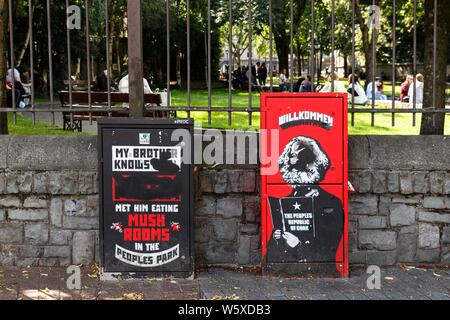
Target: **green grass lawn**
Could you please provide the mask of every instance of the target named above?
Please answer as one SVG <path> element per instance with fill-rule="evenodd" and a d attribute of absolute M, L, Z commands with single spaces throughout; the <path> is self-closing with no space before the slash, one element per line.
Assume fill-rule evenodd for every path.
<path fill-rule="evenodd" d="M 13 123 L 13 117 L 12 113 L 8 113 L 8 129 L 10 135 L 85 135 L 87 134 L 77 132 L 65 131 L 58 127 L 42 122 L 36 122 L 34 127 L 32 120 L 24 116 L 17 114 L 16 120 L 16 124 Z"/>
<path fill-rule="evenodd" d="M 416 114 L 416 126 L 413 126 L 413 114 L 395 114 L 396 127 L 392 127 L 392 114 L 375 114 L 375 126 L 371 127 L 371 114 L 355 114 L 355 126 L 351 126 L 351 116 L 349 113 L 349 133 L 352 135 L 361 135 L 365 134 L 378 135 L 418 135 L 420 130 L 421 114 Z M 232 129 L 247 130 L 258 130 L 260 126 L 260 117 L 259 113 L 252 114 L 252 124 L 249 126 L 249 117 L 247 112 L 232 112 L 232 126 L 228 125 L 228 112 L 215 112 L 211 113 L 211 125 L 208 125 L 208 112 L 191 112 L 191 117 L 196 120 L 196 125 L 205 128 Z M 84 135 L 81 133 L 64 131 L 60 128 L 41 122 L 37 122 L 34 128 L 31 120 L 19 114 L 17 116 L 17 125 L 12 124 L 12 115 L 8 114 L 9 126 L 10 135 Z M 214 89 L 212 92 L 212 108 L 221 107 L 227 108 L 228 104 L 228 89 Z M 208 107 L 208 92 L 205 90 L 194 90 L 191 95 L 191 106 Z M 232 100 L 233 107 L 246 108 L 249 106 L 249 94 L 245 91 L 233 91 Z M 182 90 L 172 90 L 172 105 L 175 107 L 187 106 L 187 92 Z M 260 99 L 258 93 L 252 93 L 252 108 L 260 108 Z M 450 115 L 447 115 L 446 127 L 445 134 L 450 135 Z M 178 112 L 180 118 L 186 117 L 186 112 Z M 46 103 L 43 99 L 40 103 Z M 384 108 L 390 108 L 389 105 Z"/>

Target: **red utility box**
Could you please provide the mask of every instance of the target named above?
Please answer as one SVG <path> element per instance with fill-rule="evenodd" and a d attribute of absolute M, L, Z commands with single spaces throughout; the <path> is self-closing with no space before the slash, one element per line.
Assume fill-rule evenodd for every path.
<path fill-rule="evenodd" d="M 348 277 L 348 141 L 347 118 L 348 99 L 347 94 L 295 94 L 263 93 L 261 97 L 261 133 L 262 163 L 261 167 L 262 183 L 262 260 L 265 273 L 277 274 L 337 276 Z"/>

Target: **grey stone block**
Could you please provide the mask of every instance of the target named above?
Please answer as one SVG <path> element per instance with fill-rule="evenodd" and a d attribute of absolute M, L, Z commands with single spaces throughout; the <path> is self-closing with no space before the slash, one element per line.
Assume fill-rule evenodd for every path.
<path fill-rule="evenodd" d="M 6 192 L 9 194 L 15 194 L 19 193 L 18 185 L 17 180 L 17 173 L 13 172 L 9 172 L 5 174 L 6 180 Z"/>
<path fill-rule="evenodd" d="M 261 200 L 259 196 L 245 196 L 243 199 L 243 209 L 245 217 L 245 221 L 248 222 L 256 222 L 259 220 L 261 213 Z"/>
<path fill-rule="evenodd" d="M 68 216 L 64 216 L 63 219 L 63 226 L 65 229 L 78 230 L 94 230 L 99 228 L 99 219 L 95 217 L 86 217 Z"/>
<path fill-rule="evenodd" d="M 371 161 L 369 157 L 369 140 L 367 136 L 349 136 L 349 167 L 353 169 L 366 169 L 370 167 Z"/>
<path fill-rule="evenodd" d="M 209 219 L 201 218 L 195 218 L 194 221 L 194 232 L 195 238 L 194 238 L 196 243 L 207 243 L 212 240 L 211 239 L 212 233 L 212 229 L 211 224 Z"/>
<path fill-rule="evenodd" d="M 445 176 L 444 185 L 444 191 L 443 189 L 444 194 L 450 194 L 450 174 L 446 174 Z"/>
<path fill-rule="evenodd" d="M 429 224 L 424 223 L 420 223 L 419 225 L 419 229 L 418 246 L 420 249 L 434 249 L 439 247 L 440 243 L 440 232 L 439 227 Z"/>
<path fill-rule="evenodd" d="M 448 244 L 450 244 L 450 226 L 447 226 L 443 228 L 442 239 L 443 243 Z"/>
<path fill-rule="evenodd" d="M 378 197 L 374 195 L 351 195 L 349 203 L 349 210 L 350 214 L 355 215 L 376 215 L 378 211 Z"/>
<path fill-rule="evenodd" d="M 70 216 L 87 216 L 86 199 L 66 199 L 64 203 L 64 211 L 65 215 Z"/>
<path fill-rule="evenodd" d="M 0 266 L 5 267 L 11 267 L 15 266 L 15 259 L 14 257 L 2 256 L 0 254 Z"/>
<path fill-rule="evenodd" d="M 450 209 L 450 196 L 449 198 L 448 196 L 444 198 L 445 207 L 448 209 Z"/>
<path fill-rule="evenodd" d="M 416 225 L 412 226 L 401 227 L 399 231 L 399 234 L 416 234 L 417 236 L 417 229 L 418 229 Z"/>
<path fill-rule="evenodd" d="M 254 251 L 259 250 L 260 250 L 261 246 L 261 238 L 259 234 L 257 235 L 253 235 L 249 236 L 250 240 L 250 250 Z"/>
<path fill-rule="evenodd" d="M 450 144 L 447 137 L 443 136 L 383 136 L 370 136 L 366 138 L 370 144 L 370 159 L 371 168 L 378 169 L 390 168 L 393 170 L 412 170 L 435 171 L 448 170 L 450 167 L 450 158 L 446 155 L 450 154 Z M 362 140 L 365 137 L 357 137 Z"/>
<path fill-rule="evenodd" d="M 48 219 L 48 210 L 46 209 L 11 209 L 8 211 L 8 215 L 9 219 L 13 220 L 24 221 L 47 221 Z"/>
<path fill-rule="evenodd" d="M 3 196 L 1 197 L 0 198 L 0 207 L 10 208 L 15 207 L 15 208 L 20 207 L 21 207 L 21 203 L 22 205 L 20 198 L 19 198 L 15 196 Z"/>
<path fill-rule="evenodd" d="M 235 197 L 229 197 L 225 198 L 222 198 L 217 200 L 217 209 L 216 214 L 226 218 L 237 217 L 241 217 L 243 213 L 242 203 L 241 198 Z"/>
<path fill-rule="evenodd" d="M 19 244 L 23 242 L 23 237 L 24 233 L 22 224 L 10 223 L 0 223 L 0 243 L 5 244 Z"/>
<path fill-rule="evenodd" d="M 212 221 L 213 232 L 213 236 L 215 240 L 222 240 L 229 241 L 236 240 L 237 232 L 237 221 L 233 219 L 224 220 L 222 219 L 216 219 Z"/>
<path fill-rule="evenodd" d="M 450 247 L 444 247 L 441 253 L 441 261 L 439 261 L 443 264 L 445 264 L 449 265 L 450 263 Z"/>
<path fill-rule="evenodd" d="M 99 196 L 97 195 L 90 195 L 92 196 L 87 196 L 86 200 L 86 204 L 87 216 L 96 217 L 100 216 L 99 215 Z"/>
<path fill-rule="evenodd" d="M 219 194 L 223 194 L 227 191 L 228 181 L 228 176 L 227 171 L 219 171 L 215 173 L 213 178 L 214 180 L 214 193 Z"/>
<path fill-rule="evenodd" d="M 397 247 L 396 238 L 396 233 L 392 231 L 374 230 L 360 230 L 358 239 L 360 248 L 368 249 L 387 250 L 393 250 Z"/>
<path fill-rule="evenodd" d="M 0 173 L 0 194 L 4 194 L 6 191 L 6 178 L 4 173 Z"/>
<path fill-rule="evenodd" d="M 425 196 L 423 204 L 424 208 L 437 209 L 444 209 L 445 207 L 444 197 L 439 197 Z"/>
<path fill-rule="evenodd" d="M 196 255 L 197 257 L 197 261 L 202 262 L 208 264 L 231 264 L 236 263 L 237 249 L 235 243 L 217 242 L 212 242 L 208 244 L 203 244 L 197 247 L 197 251 Z"/>
<path fill-rule="evenodd" d="M 52 225 L 58 227 L 62 227 L 63 206 L 63 203 L 61 199 L 57 198 L 53 198 L 50 203 L 50 207 L 49 211 L 50 215 L 50 221 Z"/>
<path fill-rule="evenodd" d="M 211 215 L 209 216 L 215 215 L 216 211 L 216 198 L 212 196 L 207 195 L 203 195 L 201 199 L 195 203 L 195 214 L 199 216 L 206 216 Z"/>
<path fill-rule="evenodd" d="M 18 191 L 21 193 L 31 193 L 32 190 L 33 176 L 32 172 L 26 172 L 17 176 Z"/>
<path fill-rule="evenodd" d="M 58 171 L 66 169 L 77 170 L 97 170 L 98 157 L 97 150 L 97 137 L 69 136 L 13 136 L 11 138 L 8 156 L 8 165 L 11 170 L 50 171 Z"/>
<path fill-rule="evenodd" d="M 356 185 L 355 187 L 358 193 L 367 193 L 372 191 L 372 173 L 369 171 L 360 171 L 358 175 L 356 181 Z"/>
<path fill-rule="evenodd" d="M 90 263 L 94 262 L 95 238 L 95 232 L 78 231 L 74 233 L 73 239 L 72 254 L 72 262 L 75 264 L 89 265 Z"/>
<path fill-rule="evenodd" d="M 365 265 L 367 261 L 367 252 L 365 251 L 353 251 L 349 253 L 349 263 L 352 264 L 358 265 L 359 264 L 363 264 Z"/>
<path fill-rule="evenodd" d="M 6 135 L 1 135 L 0 138 L 0 169 L 5 169 L 8 167 L 7 158 L 8 153 L 8 149 L 10 142 L 10 140 L 12 136 Z"/>
<path fill-rule="evenodd" d="M 0 209 L 0 222 L 5 220 L 6 218 L 6 211 L 4 209 Z"/>
<path fill-rule="evenodd" d="M 398 172 L 388 172 L 387 175 L 387 186 L 388 192 L 393 193 L 399 193 L 400 191 L 400 173 Z"/>
<path fill-rule="evenodd" d="M 251 193 L 255 192 L 256 188 L 256 180 L 257 182 L 256 176 L 256 172 L 254 171 L 245 170 L 243 173 L 243 192 L 247 193 Z"/>
<path fill-rule="evenodd" d="M 59 172 L 49 172 L 48 175 L 47 184 L 48 182 L 47 188 L 48 192 L 53 195 L 55 195 L 62 194 L 61 189 L 62 191 L 61 173 Z"/>
<path fill-rule="evenodd" d="M 397 262 L 397 253 L 394 251 L 382 251 L 384 252 L 376 251 L 368 251 L 367 254 L 367 264 L 369 265 L 386 266 L 391 266 L 396 264 Z"/>
<path fill-rule="evenodd" d="M 30 223 L 25 225 L 25 241 L 27 244 L 31 244 L 42 245 L 47 243 L 48 242 L 49 234 L 49 229 L 47 224 L 41 223 Z"/>
<path fill-rule="evenodd" d="M 246 265 L 250 264 L 251 260 L 250 255 L 250 249 L 251 245 L 250 244 L 250 240 L 251 240 L 249 236 L 241 235 L 240 237 L 239 235 L 238 254 L 238 263 L 242 265 Z"/>
<path fill-rule="evenodd" d="M 445 178 L 445 174 L 444 172 L 432 171 L 434 172 L 430 172 L 429 176 L 430 184 L 430 192 L 433 194 L 442 194 L 443 192 L 444 182 Z"/>
<path fill-rule="evenodd" d="M 416 256 L 415 258 L 416 262 L 431 263 L 436 263 L 440 261 L 440 250 L 439 248 L 437 249 L 425 250 L 421 249 L 417 249 Z"/>
<path fill-rule="evenodd" d="M 415 262 L 415 258 L 417 247 L 417 234 L 407 233 L 400 233 L 398 237 L 398 247 L 397 249 L 399 262 L 406 263 L 411 263 Z"/>
<path fill-rule="evenodd" d="M 375 171 L 377 172 L 373 172 L 372 177 L 373 175 L 373 192 L 379 194 L 385 193 L 387 190 L 387 183 L 386 172 L 382 171 Z"/>
<path fill-rule="evenodd" d="M 28 258 L 16 257 L 15 262 L 15 266 L 21 268 L 25 268 L 38 267 L 39 265 L 39 258 Z"/>
<path fill-rule="evenodd" d="M 79 183 L 78 181 L 79 189 L 79 193 L 82 194 L 90 194 L 94 193 L 94 181 L 93 183 L 94 173 L 92 172 L 88 172 L 83 171 L 79 172 Z"/>
<path fill-rule="evenodd" d="M 49 258 L 65 258 L 70 257 L 71 253 L 71 248 L 68 246 L 47 246 L 45 247 L 44 248 L 44 257 Z"/>
<path fill-rule="evenodd" d="M 41 258 L 39 261 L 39 266 L 44 267 L 58 267 L 59 265 L 59 259 L 57 258 Z"/>
<path fill-rule="evenodd" d="M 386 216 L 390 213 L 389 209 L 392 203 L 392 201 L 391 197 L 382 195 L 380 195 L 378 209 L 378 213 L 381 215 Z"/>
<path fill-rule="evenodd" d="M 421 195 L 417 195 L 413 196 L 397 196 L 393 197 L 392 202 L 393 203 L 412 204 L 419 204 L 423 202 L 423 196 Z"/>
<path fill-rule="evenodd" d="M 62 183 L 61 190 L 62 194 L 67 195 L 69 195 L 78 194 L 79 190 L 78 183 L 78 179 L 79 179 L 77 171 L 66 171 L 61 174 L 61 185 Z"/>
<path fill-rule="evenodd" d="M 358 220 L 360 229 L 382 229 L 387 227 L 387 221 L 386 217 L 376 216 L 360 216 Z"/>
<path fill-rule="evenodd" d="M 242 234 L 250 234 L 250 235 L 259 233 L 259 225 L 257 224 L 241 224 L 239 227 L 239 232 Z"/>
<path fill-rule="evenodd" d="M 201 171 L 199 174 L 199 188 L 200 192 L 205 193 L 212 193 L 214 189 L 213 186 L 213 180 L 210 171 Z"/>
<path fill-rule="evenodd" d="M 50 232 L 50 239 L 49 243 L 53 245 L 68 245 L 72 237 L 72 232 L 68 230 L 59 230 L 51 229 Z"/>
<path fill-rule="evenodd" d="M 413 176 L 414 181 L 413 184 L 413 188 L 415 193 L 425 194 L 428 193 L 429 189 L 428 180 L 429 182 L 428 174 L 425 172 L 415 172 Z"/>
<path fill-rule="evenodd" d="M 422 222 L 441 223 L 446 223 L 450 224 L 450 214 L 443 214 L 436 212 L 432 212 L 421 210 L 419 210 L 418 215 L 418 220 Z"/>
<path fill-rule="evenodd" d="M 411 173 L 407 172 L 401 172 L 400 175 L 400 190 L 402 194 L 412 194 L 414 190 L 413 187 L 413 178 Z"/>
<path fill-rule="evenodd" d="M 26 208 L 47 208 L 48 206 L 47 200 L 43 198 L 41 198 L 34 196 L 30 196 L 25 199 L 24 202 L 23 206 Z"/>
<path fill-rule="evenodd" d="M 413 225 L 415 223 L 416 219 L 416 211 L 415 207 L 409 206 L 402 204 L 394 204 L 390 206 L 390 224 L 392 227 L 403 226 Z"/>
<path fill-rule="evenodd" d="M 32 189 L 33 193 L 38 194 L 43 194 L 47 193 L 48 176 L 46 172 L 41 172 L 43 173 L 35 173 L 33 177 L 33 184 Z"/>
<path fill-rule="evenodd" d="M 42 252 L 43 252 L 42 248 L 38 246 L 29 245 L 25 245 L 25 246 L 20 247 L 19 252 L 20 257 L 34 258 L 38 258 L 42 256 Z"/>
<path fill-rule="evenodd" d="M 243 187 L 244 181 L 243 172 L 240 170 L 227 170 L 229 182 L 229 190 L 234 193 L 239 193 L 243 192 Z"/>

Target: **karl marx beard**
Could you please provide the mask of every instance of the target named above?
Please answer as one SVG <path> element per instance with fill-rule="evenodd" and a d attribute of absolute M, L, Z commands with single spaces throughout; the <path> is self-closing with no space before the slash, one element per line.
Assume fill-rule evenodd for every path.
<path fill-rule="evenodd" d="M 271 262 L 336 262 L 336 252 L 342 237 L 344 217 L 341 200 L 321 188 L 319 184 L 324 178 L 330 167 L 330 160 L 317 141 L 307 137 L 299 136 L 291 140 L 286 146 L 279 160 L 280 172 L 283 178 L 293 189 L 291 195 L 281 199 L 269 197 L 269 202 L 273 225 L 273 233 L 268 245 L 267 260 Z M 297 212 L 301 201 L 311 205 L 306 205 L 312 213 L 307 229 L 299 230 L 291 227 L 283 216 L 287 212 Z M 295 202 L 294 208 L 291 207 L 294 200 Z"/>

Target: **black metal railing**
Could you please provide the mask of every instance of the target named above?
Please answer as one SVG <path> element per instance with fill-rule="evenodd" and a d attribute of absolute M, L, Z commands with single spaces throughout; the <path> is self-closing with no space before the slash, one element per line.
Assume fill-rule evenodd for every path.
<path fill-rule="evenodd" d="M 233 0 L 228 0 L 228 32 L 225 47 L 228 47 L 228 105 L 213 106 L 212 71 L 211 4 L 213 0 L 207 0 L 207 55 L 207 106 L 196 106 L 192 104 L 191 57 L 191 1 L 186 0 L 186 63 L 187 101 L 185 106 L 174 107 L 171 103 L 171 27 L 171 0 L 166 0 L 166 39 L 167 61 L 166 69 L 167 79 L 167 106 L 154 106 L 154 111 L 166 111 L 185 112 L 187 117 L 191 117 L 193 112 L 207 112 L 208 124 L 211 124 L 216 112 L 227 113 L 228 125 L 232 125 L 234 113 L 248 113 L 248 124 L 252 126 L 252 114 L 260 112 L 259 107 L 253 107 L 254 86 L 252 84 L 252 71 L 249 72 L 248 87 L 248 107 L 235 107 L 233 99 L 232 74 L 234 67 L 233 46 L 234 36 L 232 26 L 234 22 L 233 11 Z M 28 7 L 30 35 L 29 56 L 31 72 L 31 108 L 19 109 L 16 103 L 16 93 L 14 80 L 12 84 L 12 107 L 0 109 L 0 112 L 12 112 L 14 124 L 17 120 L 17 113 L 30 113 L 34 125 L 36 113 L 52 113 L 52 123 L 55 123 L 55 113 L 66 112 L 73 114 L 79 111 L 88 111 L 91 124 L 96 113 L 114 110 L 111 101 L 111 77 L 108 76 L 108 100 L 103 107 L 94 106 L 90 98 L 86 108 L 75 105 L 70 98 L 68 107 L 56 106 L 54 95 L 54 72 L 51 10 L 52 0 L 46 0 L 48 41 L 48 86 L 49 103 L 43 106 L 36 107 L 34 80 L 33 12 L 32 7 L 33 0 L 28 0 Z M 375 99 L 375 85 L 373 85 L 372 98 L 368 106 L 355 106 L 355 77 L 352 77 L 352 93 L 349 103 L 350 123 L 355 126 L 355 115 L 363 113 L 371 114 L 371 125 L 375 127 L 377 114 L 392 114 L 392 126 L 396 126 L 396 114 L 412 114 L 412 125 L 416 126 L 417 122 L 416 115 L 427 113 L 435 114 L 450 113 L 449 109 L 436 108 L 436 90 L 433 90 L 433 105 L 423 109 L 416 101 L 417 94 L 413 94 L 413 101 L 406 106 L 398 107 L 399 102 L 395 101 L 396 91 L 396 71 L 397 55 L 396 49 L 397 21 L 397 1 L 393 0 L 392 12 L 392 100 L 382 107 Z M 143 114 L 142 84 L 139 80 L 142 76 L 142 46 L 141 5 L 140 1 L 128 0 L 128 14 L 135 18 L 128 20 L 128 45 L 134 49 L 129 51 L 129 58 L 132 63 L 128 64 L 130 79 L 130 114 L 135 117 Z M 313 91 L 317 69 L 316 60 L 315 39 L 317 31 L 317 21 L 314 8 L 315 0 L 310 0 L 311 10 L 310 14 L 311 26 L 308 71 L 312 79 Z M 84 0 L 87 74 L 87 89 L 89 97 L 91 96 L 92 74 L 90 34 L 90 0 Z M 269 35 L 269 68 L 268 72 L 270 83 L 268 91 L 274 91 L 274 63 L 273 0 L 267 0 Z M 415 93 L 417 85 L 416 75 L 418 62 L 417 41 L 418 27 L 417 14 L 418 0 L 413 0 L 413 44 L 412 67 L 414 78 L 413 87 Z M 348 10 L 352 10 L 351 31 L 351 69 L 356 70 L 356 58 L 357 52 L 356 7 L 360 2 L 352 0 Z M 290 15 L 290 50 L 289 54 L 290 72 L 290 92 L 294 87 L 294 0 L 289 0 Z M 329 28 L 331 35 L 330 65 L 332 70 L 336 70 L 336 7 L 335 0 L 331 0 L 331 24 Z M 105 21 L 106 67 L 109 76 L 112 71 L 110 57 L 110 32 L 109 0 L 105 0 Z M 71 41 L 71 31 L 68 26 L 66 31 L 67 47 L 67 68 L 69 97 L 73 94 L 71 49 L 74 44 Z M 15 66 L 14 50 L 15 50 L 14 20 L 12 8 L 13 0 L 8 0 L 9 8 L 9 29 L 10 65 Z M 254 0 L 248 0 L 248 19 L 249 39 L 248 47 L 250 66 L 253 60 L 253 20 Z M 436 59 L 437 45 L 437 13 L 434 9 L 434 39 L 433 88 L 436 89 L 436 71 L 438 67 Z M 371 80 L 374 84 L 378 61 L 373 58 Z M 372 41 L 372 56 L 376 58 L 377 42 Z M 372 26 L 372 39 L 376 38 L 376 28 Z M 331 91 L 335 90 L 334 81 L 331 81 Z M 66 0 L 66 8 L 71 4 Z M 376 1 L 372 0 L 372 5 L 376 6 Z M 433 0 L 435 8 L 438 0 Z"/>

